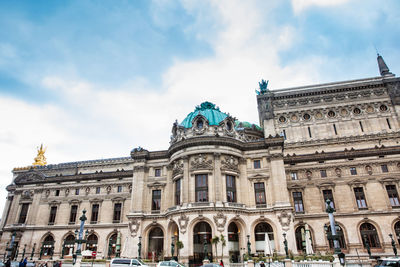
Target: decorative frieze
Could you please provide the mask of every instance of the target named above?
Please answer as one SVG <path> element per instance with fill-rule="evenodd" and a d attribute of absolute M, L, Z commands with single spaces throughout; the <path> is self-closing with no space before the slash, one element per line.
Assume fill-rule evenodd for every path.
<path fill-rule="evenodd" d="M 193 160 L 191 162 L 191 166 L 190 170 L 192 171 L 197 170 L 212 170 L 213 168 L 213 161 L 210 159 L 208 160 L 206 155 L 200 154 L 196 156 L 195 156 Z"/>

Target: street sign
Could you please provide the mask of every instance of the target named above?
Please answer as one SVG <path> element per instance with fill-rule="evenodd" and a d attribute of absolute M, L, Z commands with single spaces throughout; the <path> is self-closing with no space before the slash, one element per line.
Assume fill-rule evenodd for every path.
<path fill-rule="evenodd" d="M 92 251 L 92 257 L 96 257 L 97 253 L 96 251 Z"/>

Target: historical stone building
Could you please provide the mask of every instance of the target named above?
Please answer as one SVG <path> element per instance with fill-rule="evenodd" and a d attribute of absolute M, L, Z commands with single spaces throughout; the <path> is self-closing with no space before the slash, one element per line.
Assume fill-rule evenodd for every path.
<path fill-rule="evenodd" d="M 366 244 L 370 245 L 373 255 L 392 254 L 390 234 L 399 242 L 400 226 L 400 205 L 398 191 L 400 176 L 399 114 L 400 110 L 400 79 L 391 74 L 381 56 L 378 55 L 379 77 L 269 91 L 265 82 L 261 83 L 257 98 L 260 126 L 238 120 L 209 102 L 202 103 L 181 122 L 173 124 L 169 150 L 149 151 L 139 147 L 131 151 L 131 157 L 15 168 L 12 183 L 7 187 L 8 197 L 1 223 L 0 253 L 15 234 L 14 253 L 26 248 L 26 254 L 34 253 L 33 258 L 69 257 L 74 249 L 75 230 L 79 227 L 79 216 L 86 210 L 87 243 L 83 249 L 98 251 L 97 257 L 113 257 L 118 253 L 126 257 L 137 257 L 140 249 L 142 258 L 170 257 L 172 243 L 182 262 L 200 262 L 204 257 L 204 244 L 206 240 L 209 257 L 223 256 L 225 260 L 239 261 L 246 252 L 249 241 L 252 254 L 285 254 L 283 243 L 285 233 L 289 248 L 294 253 L 325 253 L 333 248 L 324 229 L 328 224 L 325 201 L 330 198 L 336 210 L 335 217 L 341 234 L 340 245 L 347 255 L 366 255 Z M 225 238 L 226 244 L 211 245 L 210 241 L 216 236 Z M 178 250 L 178 240 L 184 247 Z"/>

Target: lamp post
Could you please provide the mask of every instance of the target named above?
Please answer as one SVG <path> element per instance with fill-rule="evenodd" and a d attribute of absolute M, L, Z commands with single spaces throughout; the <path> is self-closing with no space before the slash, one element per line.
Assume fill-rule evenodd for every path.
<path fill-rule="evenodd" d="M 369 256 L 370 259 L 371 257 L 371 251 L 369 242 L 366 234 L 364 234 L 363 237 L 364 243 L 367 250 L 367 252 Z"/>
<path fill-rule="evenodd" d="M 247 247 L 248 255 L 250 258 L 251 250 L 250 235 L 247 235 L 247 241 L 248 239 L 247 243 Z"/>
<path fill-rule="evenodd" d="M 175 236 L 172 236 L 171 239 L 171 258 L 172 260 L 174 256 L 175 246 Z"/>
<path fill-rule="evenodd" d="M 120 257 L 121 245 L 121 233 L 119 230 L 117 234 L 116 247 L 116 257 Z"/>
<path fill-rule="evenodd" d="M 328 240 L 333 240 L 335 255 L 336 253 L 338 257 L 341 265 L 345 265 L 345 255 L 341 250 L 339 242 L 340 234 L 342 233 L 338 233 L 339 228 L 336 224 L 334 219 L 333 212 L 335 212 L 335 210 L 333 207 L 333 203 L 328 198 L 326 201 L 326 212 L 328 213 L 330 224 L 331 232 L 330 236 L 328 233 L 330 232 L 326 231 Z M 338 227 L 338 229 L 335 228 Z"/>
<path fill-rule="evenodd" d="M 286 237 L 286 233 L 283 233 L 284 241 L 283 240 L 284 246 L 286 257 L 287 260 L 289 258 L 288 249 L 288 243 Z"/>
<path fill-rule="evenodd" d="M 7 252 L 9 244 L 9 242 L 6 243 L 6 248 L 3 258 L 3 262 L 7 261 L 6 260 Z"/>
<path fill-rule="evenodd" d="M 33 258 L 36 245 L 36 244 L 35 242 L 32 248 L 32 251 L 30 256 L 30 260 L 34 259 Z"/>
<path fill-rule="evenodd" d="M 208 254 L 207 239 L 207 234 L 204 234 L 204 245 L 203 243 L 204 248 L 204 252 L 205 256 L 204 257 L 204 261 L 208 261 Z"/>
<path fill-rule="evenodd" d="M 141 248 L 142 244 L 141 243 L 142 238 L 143 237 L 139 236 L 138 251 L 138 259 L 141 259 Z"/>
<path fill-rule="evenodd" d="M 22 259 L 24 259 L 26 251 L 26 248 L 27 244 L 24 244 L 24 246 L 22 254 Z"/>
<path fill-rule="evenodd" d="M 395 240 L 393 239 L 393 235 L 391 234 L 389 234 L 389 236 L 391 239 L 391 243 L 393 250 L 394 253 L 397 258 L 397 250 Z"/>
<path fill-rule="evenodd" d="M 7 250 L 7 257 L 10 258 L 11 258 L 11 256 L 14 246 L 15 239 L 16 233 L 16 231 L 14 230 L 11 236 L 11 241 L 9 247 L 5 250 Z"/>
<path fill-rule="evenodd" d="M 86 215 L 85 217 L 86 210 L 83 210 L 82 213 L 83 213 L 81 217 L 78 219 L 81 221 L 80 225 L 79 234 L 77 230 L 75 232 L 75 237 L 78 233 L 78 238 L 75 238 L 75 244 L 76 242 L 77 244 L 76 256 L 77 255 L 81 256 L 81 251 L 82 245 L 84 242 L 85 244 L 87 240 L 86 240 L 88 232 L 87 230 L 86 233 L 85 238 L 83 238 L 84 226 L 84 224 L 87 219 Z"/>
<path fill-rule="evenodd" d="M 18 259 L 19 251 L 19 245 L 17 245 L 16 248 L 16 252 L 14 256 L 14 259 L 18 260 L 16 259 Z"/>

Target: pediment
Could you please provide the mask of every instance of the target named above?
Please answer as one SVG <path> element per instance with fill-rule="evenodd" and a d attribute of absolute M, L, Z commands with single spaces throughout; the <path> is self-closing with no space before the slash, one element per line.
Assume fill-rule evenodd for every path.
<path fill-rule="evenodd" d="M 249 176 L 248 177 L 249 180 L 260 179 L 267 179 L 269 178 L 269 174 L 257 174 Z"/>
<path fill-rule="evenodd" d="M 400 180 L 399 178 L 391 177 L 385 177 L 378 180 L 380 181 L 378 182 L 383 183 L 395 183 L 399 181 Z"/>
<path fill-rule="evenodd" d="M 33 182 L 42 181 L 46 178 L 45 177 L 41 172 L 31 170 L 25 173 L 23 173 L 17 176 L 14 181 L 16 185 L 17 184 L 29 183 Z"/>
<path fill-rule="evenodd" d="M 354 179 L 350 181 L 346 184 L 350 185 L 354 185 L 361 184 L 365 185 L 367 182 L 366 180 L 356 179 Z"/>
<path fill-rule="evenodd" d="M 167 184 L 165 183 L 158 182 L 155 182 L 147 184 L 147 187 L 153 188 L 154 187 L 163 187 Z"/>
<path fill-rule="evenodd" d="M 335 187 L 335 183 L 333 182 L 322 182 L 318 184 L 317 183 L 317 187 L 321 188 L 322 187 Z"/>
<path fill-rule="evenodd" d="M 290 184 L 292 185 L 288 185 L 287 188 L 290 190 L 300 189 L 304 189 L 305 187 L 305 185 L 297 184 Z"/>

